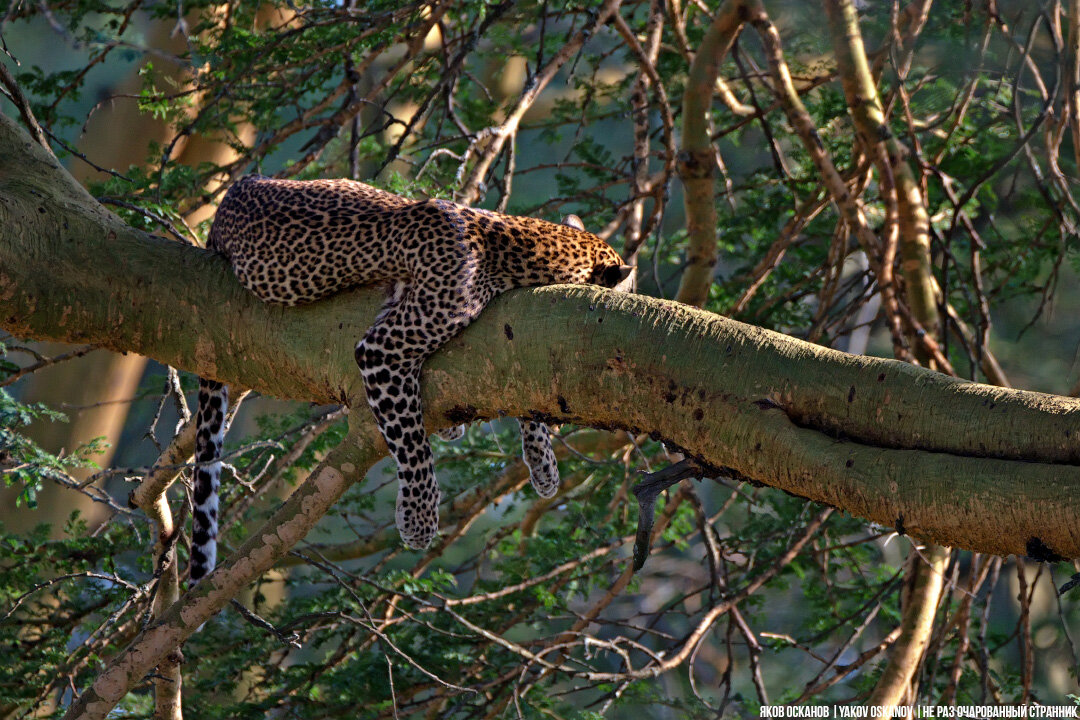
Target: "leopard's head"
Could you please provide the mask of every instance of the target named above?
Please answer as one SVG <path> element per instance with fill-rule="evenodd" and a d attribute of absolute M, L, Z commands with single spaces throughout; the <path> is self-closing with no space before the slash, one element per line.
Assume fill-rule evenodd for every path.
<path fill-rule="evenodd" d="M 617 254 L 614 254 L 614 262 L 603 260 L 595 265 L 588 283 L 621 291 L 628 291 L 626 285 L 631 278 L 634 267 L 623 264 Z"/>
<path fill-rule="evenodd" d="M 586 282 L 619 291 L 628 292 L 633 289 L 633 275 L 634 267 L 623 263 L 622 259 L 612 247 L 596 237 L 598 245 L 593 267 L 589 277 Z M 563 224 L 581 231 L 587 232 L 581 219 L 575 215 L 568 215 L 561 220 Z"/>

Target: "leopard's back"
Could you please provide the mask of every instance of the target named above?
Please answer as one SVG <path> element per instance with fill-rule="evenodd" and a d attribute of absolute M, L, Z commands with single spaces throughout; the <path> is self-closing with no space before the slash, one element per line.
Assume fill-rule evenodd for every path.
<path fill-rule="evenodd" d="M 219 207 L 206 245 L 227 258 L 241 282 L 264 301 L 290 305 L 311 302 L 349 287 L 397 279 L 403 274 L 402 261 L 388 237 L 394 235 L 396 211 L 415 203 L 359 182 L 340 180 L 288 181 L 249 175 L 232 186 Z"/>
<path fill-rule="evenodd" d="M 311 302 L 354 286 L 396 281 L 434 285 L 465 267 L 479 267 L 484 282 L 497 292 L 514 287 L 560 283 L 596 283 L 612 286 L 601 273 L 621 266 L 619 255 L 595 235 L 574 227 L 465 207 L 440 199 L 414 201 L 350 180 L 293 181 L 251 176 L 238 181 L 227 193 L 216 214 L 207 246 L 228 258 L 240 282 L 264 301 L 290 305 Z"/>

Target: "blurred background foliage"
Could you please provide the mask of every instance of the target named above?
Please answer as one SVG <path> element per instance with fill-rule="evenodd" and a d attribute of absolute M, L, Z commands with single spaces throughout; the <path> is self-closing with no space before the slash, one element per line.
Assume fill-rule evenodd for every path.
<path fill-rule="evenodd" d="M 699 718 L 755 714 L 760 703 L 865 701 L 878 679 L 898 624 L 908 539 L 839 513 L 829 515 L 793 560 L 782 557 L 823 508 L 729 477 L 682 484 L 660 501 L 655 551 L 641 574 L 628 570 L 637 514 L 628 488 L 673 457 L 648 438 L 563 426 L 556 442 L 565 489 L 552 501 L 536 499 L 520 459 L 515 426 L 498 422 L 471 427 L 463 441 L 436 444 L 446 509 L 442 539 L 427 553 L 407 552 L 392 529 L 392 467 L 379 466 L 286 561 L 194 636 L 184 648 L 184 703 L 191 717 Z M 96 197 L 135 226 L 184 242 L 202 243 L 223 190 L 249 172 L 292 178 L 353 177 L 414 198 L 458 197 L 488 208 L 554 219 L 571 212 L 637 262 L 639 292 L 673 298 L 686 264 L 686 223 L 675 149 L 689 64 L 718 7 L 717 0 L 623 1 L 616 22 L 597 23 L 597 2 L 157 2 L 149 0 L 26 0 L 0 3 L 3 58 L 58 155 Z M 1014 386 L 1064 394 L 1077 392 L 1077 218 L 1076 2 L 1018 0 L 912 3 L 874 0 L 860 4 L 860 22 L 891 133 L 906 145 L 926 202 L 941 323 L 934 336 L 959 376 L 985 381 L 991 355 Z M 150 618 L 156 575 L 153 528 L 124 500 L 184 418 L 195 379 L 139 358 L 4 339 L 0 349 L 0 460 L 6 488 L 0 516 L 0 716 L 55 716 Z M 893 351 L 872 266 L 825 194 L 817 169 L 784 117 L 758 36 L 744 31 L 720 69 L 733 102 L 714 101 L 708 122 L 716 158 L 719 256 L 705 308 L 849 352 L 890 355 Z M 922 703 L 1066 702 L 1077 689 L 1077 602 L 1054 591 L 1077 568 L 953 553 L 931 640 L 908 699 Z M 225 553 L 266 517 L 345 431 L 337 409 L 248 398 L 228 440 L 236 476 L 223 484 Z M 872 165 L 854 132 L 821 6 L 815 2 L 768 0 L 796 86 L 822 141 L 875 227 L 885 222 Z M 721 617 L 707 619 L 709 609 L 772 568 L 779 574 Z M 115 718 L 152 716 L 149 679 L 114 712 Z M 653 678 L 629 673 L 684 651 L 687 657 Z M 169 497 L 181 521 L 189 514 L 187 488 L 178 483 Z M 912 7 L 928 10 L 924 23 L 905 36 Z M 561 61 L 556 54 L 577 36 L 581 45 Z M 577 667 L 577 677 L 549 669 L 556 662 Z M 644 76 L 642 52 L 661 86 Z M 518 108 L 522 119 L 496 142 Z"/>

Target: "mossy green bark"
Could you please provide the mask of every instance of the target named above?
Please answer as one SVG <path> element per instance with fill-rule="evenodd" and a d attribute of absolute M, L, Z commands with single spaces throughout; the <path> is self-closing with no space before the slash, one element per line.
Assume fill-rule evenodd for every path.
<path fill-rule="evenodd" d="M 426 363 L 423 397 L 431 430 L 470 418 L 537 415 L 597 427 L 624 428 L 662 438 L 704 462 L 939 543 L 999 554 L 1022 553 L 1044 558 L 1080 556 L 1080 400 L 968 383 L 895 361 L 846 355 L 672 302 L 583 287 L 552 287 L 510 293 L 494 301 L 481 319 Z M 17 336 L 99 344 L 117 350 L 134 351 L 196 373 L 277 396 L 321 402 L 345 401 L 357 409 L 354 421 L 371 433 L 352 350 L 382 302 L 378 289 L 348 292 L 311 306 L 289 309 L 262 304 L 238 285 L 223 261 L 207 252 L 133 231 L 100 208 L 7 118 L 0 117 L 0 325 Z"/>

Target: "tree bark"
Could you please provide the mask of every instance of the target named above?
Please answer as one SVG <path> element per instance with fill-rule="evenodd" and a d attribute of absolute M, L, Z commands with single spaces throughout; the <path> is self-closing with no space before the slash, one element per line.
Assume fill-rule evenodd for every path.
<path fill-rule="evenodd" d="M 937 339 L 940 329 L 930 248 L 929 215 L 917 181 L 907 161 L 907 150 L 891 133 L 863 44 L 857 11 L 852 0 L 823 0 L 838 69 L 852 118 L 862 145 L 875 160 L 878 171 L 878 184 L 885 204 L 897 225 L 890 234 L 899 244 L 904 279 L 903 294 L 913 316 L 927 333 Z M 888 662 L 867 704 L 880 710 L 875 717 L 881 719 L 891 717 L 892 709 L 906 701 L 914 678 L 919 671 L 934 628 L 934 618 L 941 598 L 950 551 L 938 545 L 926 545 L 922 549 L 912 548 L 906 572 L 910 590 L 901 602 L 901 634 L 891 649 Z M 936 367 L 926 348 L 913 342 L 916 357 L 923 366 Z M 879 261 L 892 277 L 892 255 L 889 251 Z M 924 18 L 928 5 L 917 14 Z"/>
<path fill-rule="evenodd" d="M 892 360 L 847 355 L 672 302 L 578 286 L 511 292 L 494 301 L 480 320 L 427 362 L 423 396 L 431 430 L 475 418 L 534 415 L 560 422 L 652 433 L 707 464 L 812 499 L 934 542 L 996 554 L 1024 553 L 1041 559 L 1080 557 L 1080 443 L 1080 400 L 965 382 Z M 0 116 L 0 324 L 18 337 L 97 343 L 119 351 L 135 351 L 205 376 L 279 397 L 365 407 L 352 349 L 381 304 L 381 293 L 370 289 L 344 293 L 314 305 L 290 309 L 263 304 L 237 284 L 223 260 L 210 252 L 142 234 L 105 211 L 7 117 Z M 370 433 L 373 423 L 364 412 L 353 419 Z"/>
<path fill-rule="evenodd" d="M 678 164 L 679 175 L 684 187 L 684 203 L 687 219 L 687 262 L 676 297 L 678 301 L 697 306 L 705 305 L 712 282 L 717 253 L 715 194 L 716 156 L 709 132 L 708 116 L 721 65 L 742 28 L 748 10 L 741 0 L 727 0 L 720 8 L 702 40 L 688 72 L 687 85 L 683 98 L 682 144 Z"/>
<path fill-rule="evenodd" d="M 902 613 L 899 636 L 891 648 L 888 661 L 877 683 L 865 704 L 881 710 L 874 715 L 875 720 L 886 720 L 894 716 L 889 710 L 909 702 L 912 683 L 922 665 L 923 658 L 932 636 L 935 618 L 944 587 L 944 576 L 950 559 L 950 549 L 937 545 L 931 545 L 921 550 L 913 549 L 909 556 L 906 574 L 907 587 L 901 597 Z"/>

